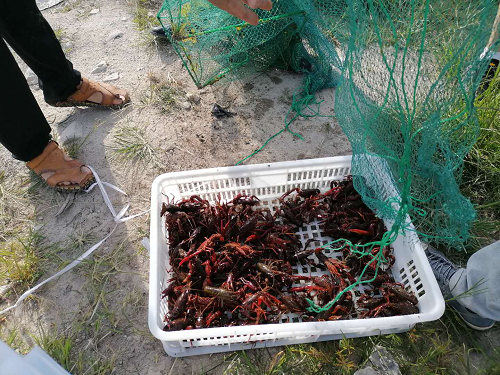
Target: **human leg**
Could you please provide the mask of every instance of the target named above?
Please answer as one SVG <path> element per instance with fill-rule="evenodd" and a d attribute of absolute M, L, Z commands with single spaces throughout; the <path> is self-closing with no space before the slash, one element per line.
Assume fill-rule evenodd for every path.
<path fill-rule="evenodd" d="M 500 289 L 497 287 L 500 280 L 500 268 L 498 264 L 498 260 L 500 255 L 500 240 L 472 254 L 468 261 L 466 268 L 461 268 L 450 278 L 449 287 L 452 294 L 460 303 L 479 315 L 496 321 L 500 320 Z"/>
<path fill-rule="evenodd" d="M 34 0 L 0 1 L 0 33 L 7 42 L 35 73 L 43 83 L 44 98 L 49 104 L 64 100 L 74 93 L 81 80 L 80 73 L 73 69 L 72 63 L 67 60 L 57 39 L 52 29 L 39 10 Z"/>
<path fill-rule="evenodd" d="M 481 249 L 477 254 L 472 261 L 470 270 L 472 274 L 467 279 L 467 273 L 469 270 L 469 265 L 465 268 L 460 268 L 452 262 L 441 252 L 428 245 L 426 252 L 429 262 L 443 295 L 449 306 L 455 310 L 468 326 L 477 330 L 486 330 L 492 327 L 498 318 L 492 319 L 488 317 L 489 315 L 483 316 L 484 310 L 477 304 L 484 304 L 484 302 L 476 298 L 481 294 L 487 300 L 494 297 L 485 286 L 485 280 L 478 280 L 477 275 L 476 268 L 481 267 L 481 263 L 484 263 L 484 257 L 480 254 L 485 254 L 484 250 L 489 251 L 487 248 Z M 494 271 L 489 273 L 488 277 L 493 277 L 488 283 L 493 283 L 497 276 Z M 467 296 L 477 299 L 474 302 L 470 301 L 463 303 L 463 298 Z"/>
<path fill-rule="evenodd" d="M 0 36 L 0 63 L 1 67 L 0 72 L 2 76 L 2 86 L 10 88 L 7 90 L 0 90 L 0 111 L 1 115 L 0 130 L 0 142 L 17 158 L 24 161 L 28 161 L 41 154 L 51 138 L 50 133 L 51 129 L 30 90 L 27 84 L 24 76 L 3 39 Z"/>
<path fill-rule="evenodd" d="M 43 90 L 45 101 L 51 105 L 60 106 L 83 106 L 96 105 L 112 108 L 119 108 L 130 100 L 127 93 L 112 86 L 85 80 L 82 80 L 80 73 L 73 69 L 72 63 L 66 59 L 59 42 L 50 26 L 36 5 L 35 0 L 0 1 L 0 33 L 7 42 L 30 67 L 43 83 Z"/>
<path fill-rule="evenodd" d="M 92 182 L 93 178 L 91 171 L 81 163 L 64 155 L 55 142 L 50 142 L 50 128 L 31 91 L 18 65 L 0 34 L 0 79 L 8 90 L 0 90 L 0 112 L 1 116 L 0 129 L 0 142 L 18 159 L 27 162 L 28 167 L 45 179 L 49 185 L 59 189 L 72 190 L 83 188 Z"/>

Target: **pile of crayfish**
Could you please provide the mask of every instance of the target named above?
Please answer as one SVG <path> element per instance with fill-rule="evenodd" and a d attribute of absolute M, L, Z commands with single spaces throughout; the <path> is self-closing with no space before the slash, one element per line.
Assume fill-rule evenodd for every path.
<path fill-rule="evenodd" d="M 318 189 L 293 189 L 280 196 L 274 213 L 256 197 L 239 194 L 230 201 L 223 203 L 218 200 L 213 205 L 197 194 L 176 203 L 162 203 L 161 213 L 164 217 L 168 244 L 169 273 L 173 275 L 161 297 L 167 299 L 168 311 L 164 318 L 165 330 L 172 330 L 287 322 L 291 313 L 305 321 L 320 321 L 388 316 L 418 313 L 417 298 L 401 284 L 395 282 L 389 271 L 395 260 L 389 245 L 382 249 L 383 262 L 373 261 L 381 249 L 373 246 L 369 252 L 362 254 L 352 252 L 348 243 L 359 245 L 380 240 L 386 231 L 384 224 L 363 202 L 354 188 L 352 179 L 349 175 L 345 180 L 332 182 L 328 191 L 322 194 Z M 298 229 L 312 222 L 320 226 L 322 235 L 343 240 L 335 245 L 341 257 L 328 257 L 329 249 L 320 247 L 314 238 L 308 239 L 303 248 L 297 236 Z M 317 313 L 309 311 L 307 298 L 322 307 L 361 277 L 362 281 L 374 279 L 360 296 L 352 291 L 343 294 L 330 309 Z M 305 264 L 325 271 L 322 276 L 298 274 L 297 268 Z M 309 247 L 314 241 L 316 247 Z"/>

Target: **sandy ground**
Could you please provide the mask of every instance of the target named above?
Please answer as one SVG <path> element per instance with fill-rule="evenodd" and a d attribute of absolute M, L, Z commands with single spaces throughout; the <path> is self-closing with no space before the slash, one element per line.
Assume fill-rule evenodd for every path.
<path fill-rule="evenodd" d="M 34 85 L 31 89 L 51 125 L 55 139 L 69 126 L 74 126 L 74 134 L 83 144 L 78 152 L 78 158 L 96 169 L 102 180 L 115 184 L 127 192 L 128 197 L 109 193 L 117 210 L 127 202 L 131 203 L 130 214 L 149 209 L 150 189 L 153 179 L 161 173 L 184 170 L 233 165 L 259 147 L 270 136 L 282 128 L 289 105 L 282 97 L 288 90 L 292 91 L 301 84 L 301 76 L 279 71 L 269 71 L 240 82 L 198 90 L 169 44 L 145 45 L 144 38 L 132 22 L 131 5 L 123 1 L 80 2 L 70 11 L 63 11 L 66 2 L 42 12 L 53 28 L 61 32 L 63 45 L 69 58 L 85 77 L 98 80 L 117 72 L 121 78 L 111 83 L 130 91 L 133 104 L 121 111 L 52 108 L 44 103 L 42 92 Z M 19 330 L 18 334 L 29 343 L 35 326 L 64 333 L 77 331 L 75 345 L 79 350 L 92 352 L 95 358 L 115 358 L 115 373 L 167 374 L 196 373 L 220 363 L 224 355 L 202 356 L 175 360 L 166 355 L 159 341 L 150 335 L 147 324 L 147 305 L 149 257 L 139 242 L 149 234 L 149 216 L 145 215 L 118 227 L 111 237 L 91 258 L 91 262 L 81 265 L 45 287 L 23 305 L 16 314 L 10 314 L 4 323 Z M 75 196 L 61 215 L 54 217 L 67 197 L 40 186 L 24 203 L 23 210 L 29 221 L 44 237 L 43 246 L 50 255 L 43 264 L 43 280 L 102 238 L 115 226 L 97 188 L 92 193 Z M 263 163 L 350 154 L 350 145 L 335 120 L 320 117 L 298 121 L 291 128 L 305 137 L 304 142 L 286 132 L 273 140 L 266 148 L 246 163 Z M 149 92 L 149 73 L 171 78 L 183 85 L 186 92 L 199 94 L 201 101 L 189 110 L 176 108 L 170 113 L 163 114 L 159 109 L 144 102 Z M 143 130 L 147 141 L 154 149 L 157 163 L 132 163 L 118 160 L 111 150 L 118 130 L 132 126 Z M 27 172 L 21 162 L 13 160 L 5 150 L 0 150 L 1 161 L 11 184 L 18 187 L 27 185 Z M 216 102 L 237 114 L 234 118 L 218 120 L 211 116 L 211 107 Z M 333 115 L 333 91 L 324 91 L 318 96 L 325 100 L 321 110 L 327 115 Z M 91 74 L 95 66 L 104 59 L 109 64 L 105 73 Z M 117 31 L 123 32 L 123 36 L 106 42 L 109 35 Z M 74 245 L 77 236 L 87 239 L 79 248 Z M 12 298 L 0 303 L 0 309 L 13 302 Z M 91 9 L 99 9 L 99 13 L 91 14 Z M 20 225 L 26 225 L 13 213 Z"/>

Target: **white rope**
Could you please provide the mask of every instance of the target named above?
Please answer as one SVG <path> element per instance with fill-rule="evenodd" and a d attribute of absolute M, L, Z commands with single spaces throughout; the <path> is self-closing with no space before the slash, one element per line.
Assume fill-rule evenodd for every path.
<path fill-rule="evenodd" d="M 125 195 L 127 195 L 126 193 L 117 187 L 111 184 L 106 182 L 102 182 L 100 178 L 96 172 L 92 167 L 88 166 L 88 167 L 92 172 L 97 182 L 93 184 L 84 192 L 89 192 L 97 185 L 100 190 L 104 200 L 108 208 L 113 216 L 116 223 L 124 222 L 141 215 L 145 213 L 149 212 L 149 210 L 128 217 L 122 218 L 130 206 L 130 204 L 128 204 L 117 214 L 113 206 L 105 189 L 104 185 L 105 185 Z"/>
<path fill-rule="evenodd" d="M 101 184 L 109 187 L 123 194 L 128 196 L 128 194 L 119 188 L 114 185 L 107 182 L 105 182 L 101 181 Z M 89 192 L 96 186 L 98 186 L 98 183 L 96 182 L 92 184 L 88 189 L 84 190 L 85 192 Z"/>
<path fill-rule="evenodd" d="M 79 264 L 89 256 L 109 238 L 115 230 L 119 224 L 149 212 L 149 210 L 136 214 L 127 217 L 123 217 L 130 206 L 130 204 L 125 205 L 117 214 L 106 191 L 104 186 L 111 188 L 125 195 L 128 195 L 126 193 L 117 187 L 109 183 L 101 181 L 101 180 L 95 170 L 91 167 L 87 166 L 92 172 L 97 182 L 84 191 L 88 193 L 96 186 L 98 186 L 105 202 L 114 219 L 115 225 L 111 232 L 103 239 L 90 248 L 71 263 L 58 272 L 22 294 L 18 299 L 14 305 L 7 308 L 0 312 L 0 316 L 19 306 L 23 301 L 25 299 L 33 293 L 43 285 L 60 276 L 67 272 Z"/>
<path fill-rule="evenodd" d="M 116 224 L 112 231 L 102 240 L 93 246 L 80 256 L 74 261 L 52 276 L 22 294 L 18 299 L 14 305 L 0 312 L 0 316 L 1 315 L 15 308 L 20 305 L 22 301 L 46 283 L 60 276 L 75 267 L 85 259 L 95 250 L 108 238 L 109 238 L 119 224 Z"/>

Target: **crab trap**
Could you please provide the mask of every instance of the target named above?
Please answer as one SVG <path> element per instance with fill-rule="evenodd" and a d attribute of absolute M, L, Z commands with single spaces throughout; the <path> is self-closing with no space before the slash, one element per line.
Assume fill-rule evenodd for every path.
<path fill-rule="evenodd" d="M 351 156 L 327 158 L 179 172 L 164 174 L 156 178 L 152 185 L 150 238 L 151 248 L 149 305 L 149 326 L 153 335 L 161 341 L 167 354 L 174 356 L 185 356 L 329 340 L 404 332 L 412 328 L 415 324 L 438 319 L 444 313 L 444 301 L 417 235 L 412 229 L 398 236 L 392 245 L 395 263 L 391 269 L 395 281 L 403 284 L 408 291 L 412 291 L 418 299 L 419 313 L 409 315 L 330 321 L 305 322 L 299 314 L 291 313 L 282 316 L 280 323 L 196 329 L 165 332 L 163 319 L 168 310 L 167 302 L 160 296 L 173 275 L 169 275 L 169 262 L 164 220 L 160 216 L 160 205 L 170 199 L 178 200 L 197 195 L 213 204 L 220 197 L 220 201 L 230 201 L 239 194 L 255 195 L 261 199 L 261 205 L 274 212 L 279 203 L 278 198 L 286 192 L 297 187 L 304 189 L 316 188 L 323 192 L 329 190 L 331 180 L 343 180 L 345 176 L 351 174 Z M 312 237 L 315 246 L 321 246 L 332 240 L 322 234 L 322 227 L 316 220 L 299 228 L 296 234 L 303 245 Z M 381 175 L 381 181 L 386 181 L 383 193 L 388 201 L 396 201 L 397 193 L 388 168 L 382 164 L 378 170 Z M 292 263 L 294 275 L 320 276 L 329 273 L 326 269 L 317 268 L 305 262 Z M 355 300 L 363 293 L 365 286 L 361 285 L 352 291 Z M 393 223 L 385 221 L 386 228 L 390 229 Z M 341 254 L 326 253 L 330 258 Z M 407 227 L 412 228 L 408 217 Z"/>
<path fill-rule="evenodd" d="M 245 67 L 253 72 L 271 66 L 286 68 L 290 60 L 291 48 L 301 39 L 296 39 L 301 28 L 305 21 L 305 13 L 291 3 L 280 0 L 274 2 L 272 10 L 268 12 L 256 10 L 261 19 L 257 26 L 252 26 L 236 18 L 217 8 L 205 0 L 166 0 L 158 13 L 158 18 L 172 44 L 198 88 L 215 83 L 224 77 L 232 75 L 240 79 L 244 73 Z"/>

